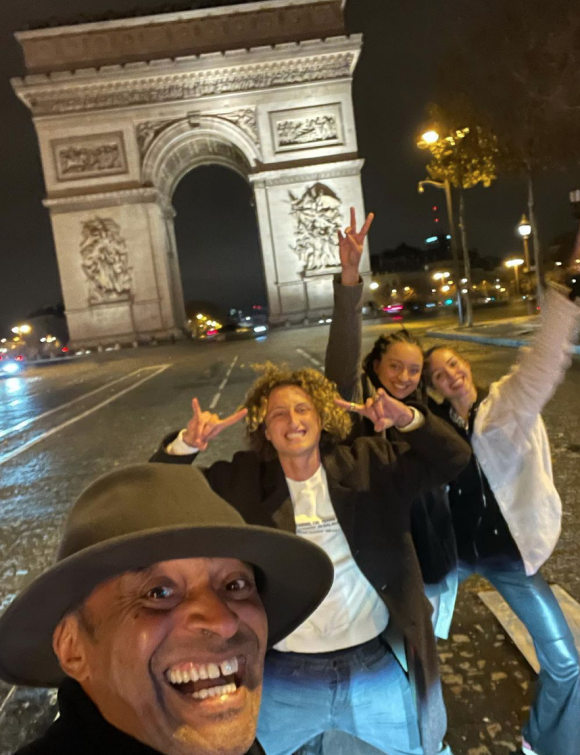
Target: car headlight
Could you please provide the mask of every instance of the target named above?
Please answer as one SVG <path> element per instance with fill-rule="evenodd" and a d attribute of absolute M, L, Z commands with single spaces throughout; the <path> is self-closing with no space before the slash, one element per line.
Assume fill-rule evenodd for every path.
<path fill-rule="evenodd" d="M 7 374 L 14 374 L 20 371 L 21 367 L 18 363 L 10 361 L 3 364 L 1 370 Z"/>

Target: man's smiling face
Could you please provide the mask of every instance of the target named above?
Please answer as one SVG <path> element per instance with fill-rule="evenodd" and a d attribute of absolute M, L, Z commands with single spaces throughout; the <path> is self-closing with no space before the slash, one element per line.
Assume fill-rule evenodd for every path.
<path fill-rule="evenodd" d="M 106 720 L 118 729 L 166 755 L 243 755 L 254 741 L 262 687 L 263 663 L 267 638 L 267 619 L 256 588 L 253 568 L 235 559 L 213 558 L 194 558 L 162 562 L 144 571 L 126 573 L 97 587 L 77 614 L 69 615 L 55 631 L 54 646 L 64 671 L 79 681 Z"/>

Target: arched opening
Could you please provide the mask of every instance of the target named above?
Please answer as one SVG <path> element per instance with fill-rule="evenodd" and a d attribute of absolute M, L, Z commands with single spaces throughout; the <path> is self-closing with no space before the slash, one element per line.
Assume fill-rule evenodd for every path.
<path fill-rule="evenodd" d="M 192 302 L 208 302 L 216 305 L 225 314 L 233 308 L 249 312 L 253 305 L 267 306 L 267 299 L 258 228 L 251 186 L 240 174 L 231 169 L 218 165 L 203 165 L 188 172 L 179 182 L 171 201 L 176 212 L 175 227 L 179 265 L 186 309 Z"/>

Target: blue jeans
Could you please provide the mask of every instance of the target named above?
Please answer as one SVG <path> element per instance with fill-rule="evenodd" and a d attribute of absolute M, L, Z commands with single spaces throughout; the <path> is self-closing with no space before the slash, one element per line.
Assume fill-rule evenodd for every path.
<path fill-rule="evenodd" d="M 378 638 L 370 642 L 350 649 L 331 653 L 305 654 L 270 651 L 266 657 L 263 697 L 258 726 L 258 739 L 268 755 L 290 755 L 312 739 L 318 738 L 307 747 L 315 751 L 320 744 L 319 735 L 332 730 L 345 732 L 390 755 L 422 755 L 416 708 L 408 679 L 400 665 L 386 645 Z M 451 755 L 450 750 L 444 750 L 445 755 Z M 345 752 L 354 752 L 350 747 Z"/>
<path fill-rule="evenodd" d="M 530 718 L 523 731 L 523 736 L 539 755 L 578 755 L 580 748 L 580 674 L 579 659 L 573 636 L 557 601 L 545 580 L 539 573 L 527 577 L 522 562 L 498 563 L 482 561 L 473 566 L 460 562 L 459 569 L 460 582 L 476 572 L 484 577 L 495 587 L 525 626 L 532 637 L 540 666 L 540 672 L 534 701 L 530 713 Z"/>

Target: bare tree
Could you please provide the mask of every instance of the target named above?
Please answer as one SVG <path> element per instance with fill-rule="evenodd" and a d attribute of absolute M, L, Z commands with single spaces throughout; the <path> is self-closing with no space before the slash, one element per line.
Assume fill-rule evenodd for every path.
<path fill-rule="evenodd" d="M 535 182 L 542 171 L 568 165 L 580 159 L 580 84 L 578 74 L 580 67 L 580 4 L 574 0 L 487 0 L 447 0 L 448 10 L 458 16 L 460 32 L 455 50 L 442 67 L 437 101 L 444 105 L 463 97 L 477 116 L 477 121 L 496 135 L 500 152 L 497 162 L 498 172 L 517 174 L 525 178 L 528 196 L 528 212 L 532 227 L 532 241 L 540 292 L 543 277 L 542 260 L 535 196 Z"/>

